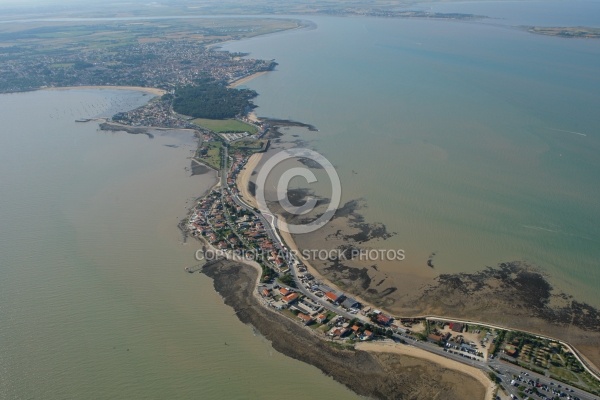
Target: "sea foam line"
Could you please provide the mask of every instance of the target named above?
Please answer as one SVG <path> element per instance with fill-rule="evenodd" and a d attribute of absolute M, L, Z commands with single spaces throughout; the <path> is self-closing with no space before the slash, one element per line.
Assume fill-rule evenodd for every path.
<path fill-rule="evenodd" d="M 561 132 L 576 134 L 582 136 L 587 137 L 587 134 L 579 132 L 573 131 L 564 130 L 552 128 L 548 128 L 551 130 Z"/>
<path fill-rule="evenodd" d="M 541 230 L 553 233 L 559 233 L 559 231 L 558 230 L 554 230 L 537 226 L 522 225 L 522 227 L 530 229 Z"/>

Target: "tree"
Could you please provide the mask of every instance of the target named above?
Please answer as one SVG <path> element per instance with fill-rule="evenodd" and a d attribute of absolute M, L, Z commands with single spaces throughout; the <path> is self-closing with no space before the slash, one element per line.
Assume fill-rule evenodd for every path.
<path fill-rule="evenodd" d="M 249 110 L 256 107 L 250 100 L 258 95 L 255 91 L 247 89 L 240 89 L 228 88 L 225 83 L 211 80 L 200 80 L 196 85 L 179 88 L 175 90 L 175 97 L 173 101 L 173 109 L 178 113 L 191 116 L 197 118 L 222 119 L 232 118 Z"/>
<path fill-rule="evenodd" d="M 279 277 L 279 281 L 286 285 L 287 286 L 295 288 L 296 287 L 296 283 L 293 278 L 291 274 L 287 273 Z"/>
<path fill-rule="evenodd" d="M 490 378 L 493 383 L 498 384 L 502 381 L 500 379 L 494 372 L 490 371 L 489 370 L 489 374 L 488 372 Z"/>

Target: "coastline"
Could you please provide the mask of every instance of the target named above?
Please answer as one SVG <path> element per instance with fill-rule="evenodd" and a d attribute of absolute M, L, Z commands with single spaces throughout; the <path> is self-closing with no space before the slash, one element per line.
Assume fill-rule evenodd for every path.
<path fill-rule="evenodd" d="M 41 90 L 51 90 L 49 91 L 59 90 L 87 89 L 106 90 L 125 90 L 140 91 L 152 94 L 156 96 L 161 96 L 167 93 L 164 89 L 154 88 L 131 86 L 109 86 L 76 86 L 54 87 L 49 87 L 38 89 Z"/>
<path fill-rule="evenodd" d="M 434 364 L 437 371 L 420 374 L 424 377 L 449 373 L 454 378 L 443 380 L 444 384 L 457 385 L 467 377 L 474 380 L 465 385 L 470 390 L 483 390 L 475 396 L 471 393 L 465 397 L 491 399 L 495 387 L 485 374 L 475 368 L 467 373 L 463 370 L 466 366 L 454 361 L 430 354 L 424 351 L 394 350 L 396 346 L 407 347 L 401 345 L 381 347 L 378 343 L 354 350 L 332 348 L 325 337 L 285 316 L 272 309 L 258 293 L 262 269 L 257 263 L 250 261 L 233 261 L 229 259 L 207 262 L 199 271 L 213 279 L 215 289 L 223 298 L 225 303 L 233 308 L 241 321 L 250 324 L 271 342 L 275 349 L 288 356 L 317 367 L 324 373 L 361 395 L 378 398 L 406 397 L 404 390 L 414 391 L 414 378 L 407 381 L 402 389 L 396 387 L 385 393 L 380 392 L 381 385 L 375 387 L 357 384 L 357 378 L 364 375 L 366 370 L 373 371 L 373 366 L 362 365 L 363 357 L 384 367 L 374 373 L 377 377 L 369 380 L 379 380 L 388 381 L 393 373 L 411 373 L 412 369 L 397 365 L 398 359 L 403 360 L 409 358 L 423 368 L 430 368 Z M 246 202 L 255 207 L 257 202 L 247 187 L 253 172 L 260 163 L 263 153 L 254 153 L 248 160 L 236 180 L 240 194 Z M 362 361 L 352 363 L 357 367 L 352 371 L 348 369 L 341 375 L 342 364 L 346 366 L 348 354 L 359 354 Z M 290 234 L 281 229 L 280 233 L 288 246 L 293 250 L 298 249 Z M 198 235 L 197 239 L 203 244 L 203 249 L 209 249 L 216 253 L 218 250 L 203 237 Z M 294 332 L 289 338 L 300 339 L 294 344 L 292 339 L 282 340 L 283 333 L 277 334 L 277 330 L 284 326 L 285 333 Z M 314 272 L 317 277 L 322 276 L 307 262 L 308 271 Z M 414 398 L 431 398 L 432 393 L 418 395 Z M 304 346 L 305 350 L 301 352 L 305 340 L 311 341 L 311 346 Z M 325 360 L 320 357 L 328 351 L 332 353 Z M 307 348 L 320 350 L 312 354 Z M 195 272 L 196 268 L 186 271 Z M 456 398 L 465 398 L 464 394 Z M 450 389 L 446 387 L 444 394 Z M 441 363 L 436 357 L 442 358 Z M 378 357 L 381 352 L 383 358 Z"/>
<path fill-rule="evenodd" d="M 249 186 L 251 177 L 253 173 L 256 169 L 262 159 L 263 153 L 253 153 L 248 159 L 248 160 L 243 168 L 240 172 L 237 178 L 236 183 L 241 196 L 246 203 L 255 208 L 257 208 L 257 203 L 255 197 L 250 193 Z"/>
<path fill-rule="evenodd" d="M 232 82 L 227 86 L 230 88 L 235 88 L 244 84 L 258 77 L 266 74 L 272 71 L 260 71 L 255 73 L 238 79 Z"/>
<path fill-rule="evenodd" d="M 342 293 L 348 291 L 342 290 L 334 283 L 326 277 L 321 274 L 316 267 L 312 266 L 311 261 L 299 256 L 303 263 L 307 268 L 307 269 L 314 277 L 322 282 L 326 285 Z M 284 229 L 279 229 L 279 234 L 290 249 L 297 254 L 301 254 L 299 247 L 291 234 Z M 360 301 L 363 305 L 371 307 L 373 309 L 382 308 L 367 301 L 355 293 L 351 293 L 353 297 Z M 286 224 L 285 219 L 280 215 L 278 215 L 279 226 L 285 226 Z"/>
<path fill-rule="evenodd" d="M 255 198 L 251 194 L 252 189 L 248 187 L 252 175 L 252 171 L 261 163 L 262 158 L 262 154 L 258 154 L 252 161 L 248 160 L 248 170 L 244 175 L 239 177 L 240 185 L 243 189 L 244 199 L 250 204 L 256 206 Z M 165 93 L 159 89 L 128 86 L 73 86 L 67 87 L 45 88 L 41 90 L 65 90 L 80 89 L 111 90 L 115 89 L 126 90 L 139 91 L 152 94 L 159 96 Z M 303 260 L 311 273 L 332 287 L 338 288 L 338 284 L 333 284 L 330 280 L 323 277 L 316 268 L 305 260 Z M 263 71 L 239 79 L 231 83 L 229 87 L 238 87 L 269 71 Z M 294 250 L 299 251 L 298 245 L 292 236 L 281 231 L 282 237 L 284 237 L 284 241 L 288 247 Z M 369 295 L 366 293 L 349 289 L 344 290 L 345 291 L 359 293 L 356 296 Z M 448 312 L 440 310 L 440 315 L 444 315 L 448 318 Z M 260 298 L 255 290 L 253 293 L 256 298 Z M 365 305 L 372 305 L 362 299 L 361 299 Z M 427 310 L 430 316 L 435 310 Z M 300 241 L 304 248 L 312 248 L 307 246 Z M 129 132 L 132 133 L 141 133 L 139 132 Z"/>

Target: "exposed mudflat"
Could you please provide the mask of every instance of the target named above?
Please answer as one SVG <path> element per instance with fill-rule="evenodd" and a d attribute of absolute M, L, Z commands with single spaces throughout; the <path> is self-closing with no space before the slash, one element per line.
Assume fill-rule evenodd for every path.
<path fill-rule="evenodd" d="M 150 138 L 154 138 L 153 134 L 149 132 L 149 128 L 145 127 L 133 127 L 125 125 L 114 123 L 105 122 L 98 125 L 100 130 L 107 131 L 119 132 L 121 131 L 126 132 L 130 134 L 145 134 Z"/>
<path fill-rule="evenodd" d="M 327 375 L 359 394 L 367 397 L 381 399 L 484 399 L 485 389 L 477 380 L 461 372 L 445 369 L 437 364 L 411 357 L 388 353 L 374 353 L 341 349 L 332 345 L 293 321 L 263 307 L 252 294 L 255 288 L 257 273 L 253 268 L 228 261 L 220 261 L 203 267 L 202 272 L 213 279 L 215 288 L 223 297 L 226 304 L 234 308 L 238 317 L 242 322 L 251 324 L 265 337 L 272 342 L 273 348 L 286 355 L 317 367 Z"/>

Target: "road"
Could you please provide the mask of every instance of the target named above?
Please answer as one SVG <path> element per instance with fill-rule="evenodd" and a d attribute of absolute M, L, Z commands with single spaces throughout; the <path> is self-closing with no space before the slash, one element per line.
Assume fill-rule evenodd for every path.
<path fill-rule="evenodd" d="M 221 146 L 221 163 L 220 180 L 221 188 L 227 188 L 228 166 L 228 150 L 227 146 Z"/>

